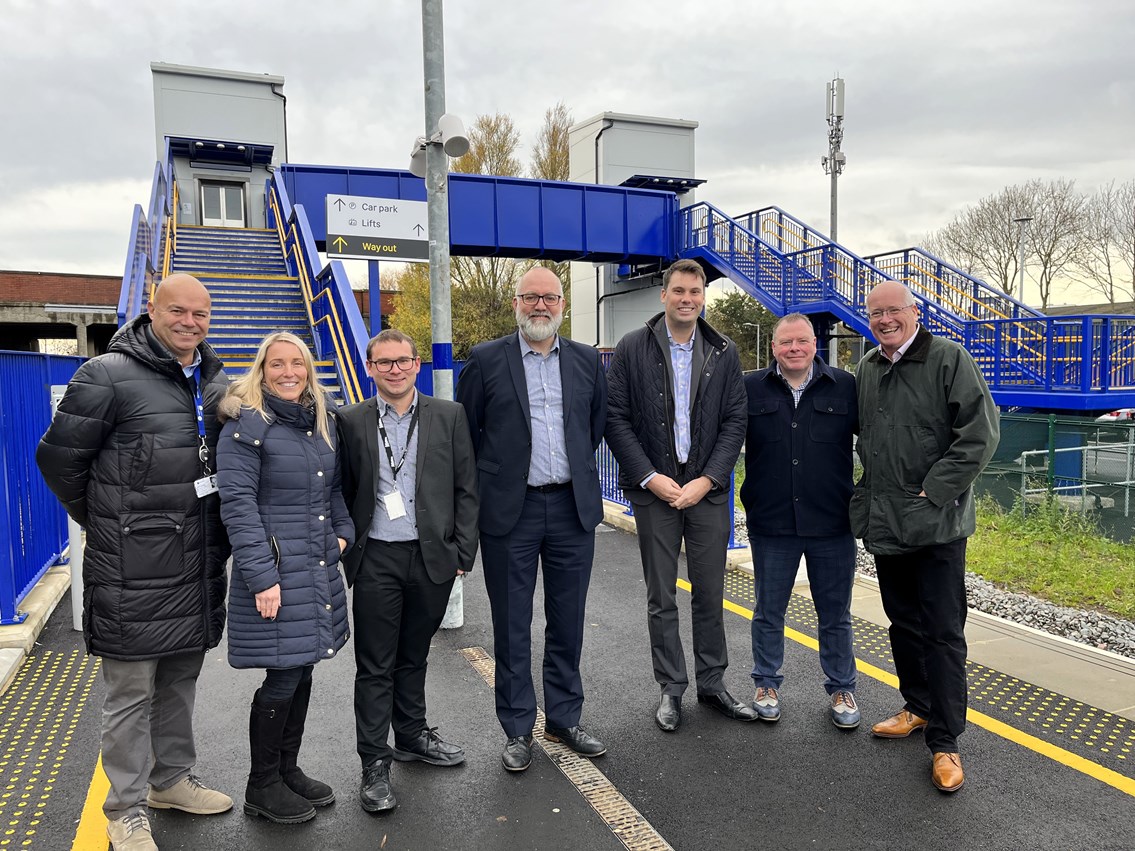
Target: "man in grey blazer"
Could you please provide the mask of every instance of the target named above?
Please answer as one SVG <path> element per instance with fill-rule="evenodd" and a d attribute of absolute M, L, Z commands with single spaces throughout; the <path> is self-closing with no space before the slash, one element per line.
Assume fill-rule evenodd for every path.
<path fill-rule="evenodd" d="M 464 408 L 458 404 L 417 393 L 414 383 L 421 365 L 413 339 L 398 330 L 387 329 L 368 342 L 367 371 L 378 387 L 378 396 L 342 409 L 338 418 L 344 493 L 356 529 L 356 543 L 343 556 L 347 583 L 353 586 L 354 643 L 356 656 L 355 709 L 358 752 L 362 761 L 361 804 L 367 812 L 385 812 L 398 806 L 389 777 L 391 759 L 451 767 L 465 761 L 463 749 L 445 741 L 426 723 L 425 680 L 429 643 L 442 621 L 455 578 L 471 570 L 478 547 L 478 498 L 474 452 Z M 394 731 L 394 749 L 386 742 L 391 725 Z"/>

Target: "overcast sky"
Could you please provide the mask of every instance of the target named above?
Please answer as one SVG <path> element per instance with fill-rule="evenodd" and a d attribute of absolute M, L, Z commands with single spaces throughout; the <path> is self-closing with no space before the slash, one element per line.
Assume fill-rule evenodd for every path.
<path fill-rule="evenodd" d="M 450 0 L 445 7 L 447 109 L 467 119 L 494 111 L 511 114 L 521 132 L 526 162 L 546 108 L 562 100 L 578 121 L 605 110 L 696 120 L 696 172 L 706 183 L 697 196 L 735 214 L 774 204 L 827 231 L 830 184 L 819 163 L 827 148 L 824 85 L 838 73 L 846 80 L 845 172 L 840 181 L 840 241 L 859 255 L 908 247 L 982 197 L 1029 178 L 1072 178 L 1083 190 L 1135 177 L 1135 5 L 1131 0 L 955 0 L 949 3 L 873 1 L 784 3 L 671 0 L 577 0 L 556 4 L 519 0 Z M 295 162 L 402 168 L 424 122 L 420 3 L 409 0 L 208 0 L 166 4 L 128 0 L 0 0 L 0 269 L 122 274 L 133 204 L 147 204 L 154 165 L 152 61 L 282 75 L 286 80 L 290 158 Z"/>

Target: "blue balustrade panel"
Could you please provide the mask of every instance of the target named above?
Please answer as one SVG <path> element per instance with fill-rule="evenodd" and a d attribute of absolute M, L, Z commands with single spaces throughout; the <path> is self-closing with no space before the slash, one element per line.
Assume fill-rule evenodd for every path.
<path fill-rule="evenodd" d="M 433 364 L 429 362 L 422 362 L 415 386 L 419 392 L 428 395 L 433 395 Z M 457 381 L 465 362 L 460 360 L 454 360 L 452 366 L 453 373 L 452 380 L 455 388 Z"/>
<path fill-rule="evenodd" d="M 498 256 L 536 259 L 639 263 L 670 261 L 676 256 L 673 214 L 679 205 L 672 192 L 508 177 L 450 173 L 448 195 L 451 254 L 459 256 Z M 326 198 L 329 193 L 422 201 L 426 200 L 424 181 L 405 171 L 285 164 L 277 171 L 293 204 L 305 206 L 315 240 L 326 240 Z"/>
<path fill-rule="evenodd" d="M 0 352 L 0 496 L 4 501 L 0 516 L 0 624 L 16 623 L 24 619 L 17 612 L 18 604 L 50 566 L 58 562 L 67 544 L 67 518 L 61 506 L 44 482 L 35 463 L 35 449 L 51 420 L 50 385 L 68 383 L 82 362 L 80 358 L 20 352 Z"/>

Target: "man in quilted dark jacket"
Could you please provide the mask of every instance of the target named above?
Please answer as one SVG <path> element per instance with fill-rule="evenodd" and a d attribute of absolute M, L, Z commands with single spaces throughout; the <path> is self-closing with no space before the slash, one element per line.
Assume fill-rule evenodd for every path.
<path fill-rule="evenodd" d="M 726 552 L 730 531 L 730 478 L 745 437 L 747 399 L 736 345 L 700 318 L 705 300 L 705 273 L 696 261 L 678 260 L 664 273 L 661 300 L 665 310 L 619 341 L 608 373 L 609 401 L 606 440 L 619 465 L 620 484 L 634 509 L 648 598 L 648 623 L 655 678 L 662 690 L 654 720 L 663 731 L 674 732 L 681 722 L 681 698 L 689 683 L 679 632 L 676 587 L 679 553 L 684 539 L 692 594 L 693 639 L 698 700 L 734 720 L 756 721 L 756 710 L 734 699 L 725 688 L 723 677 L 728 663 L 722 609 Z"/>
<path fill-rule="evenodd" d="M 225 572 L 230 547 L 220 521 L 218 491 L 212 477 L 219 427 L 214 413 L 228 383 L 220 362 L 206 341 L 212 303 L 205 287 L 192 276 L 175 273 L 158 285 L 146 311 L 115 333 L 107 353 L 86 362 L 77 370 L 37 451 L 37 463 L 49 487 L 86 532 L 83 577 L 83 626 L 88 652 L 100 657 L 106 692 L 103 715 L 102 762 L 111 786 L 104 807 L 113 848 L 154 849 L 145 805 L 205 815 L 227 811 L 233 805 L 230 797 L 204 786 L 192 772 L 196 761 L 192 722 L 196 682 L 207 650 L 218 644 L 224 624 Z"/>

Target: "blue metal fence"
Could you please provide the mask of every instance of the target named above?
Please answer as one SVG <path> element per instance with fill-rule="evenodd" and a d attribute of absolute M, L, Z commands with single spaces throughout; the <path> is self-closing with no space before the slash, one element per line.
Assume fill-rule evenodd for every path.
<path fill-rule="evenodd" d="M 81 358 L 18 352 L 0 352 L 0 511 L 0 624 L 20 623 L 24 618 L 16 607 L 48 568 L 57 562 L 67 544 L 67 517 L 61 506 L 44 482 L 35 464 L 35 448 L 51 420 L 50 385 L 67 383 L 82 362 Z"/>

